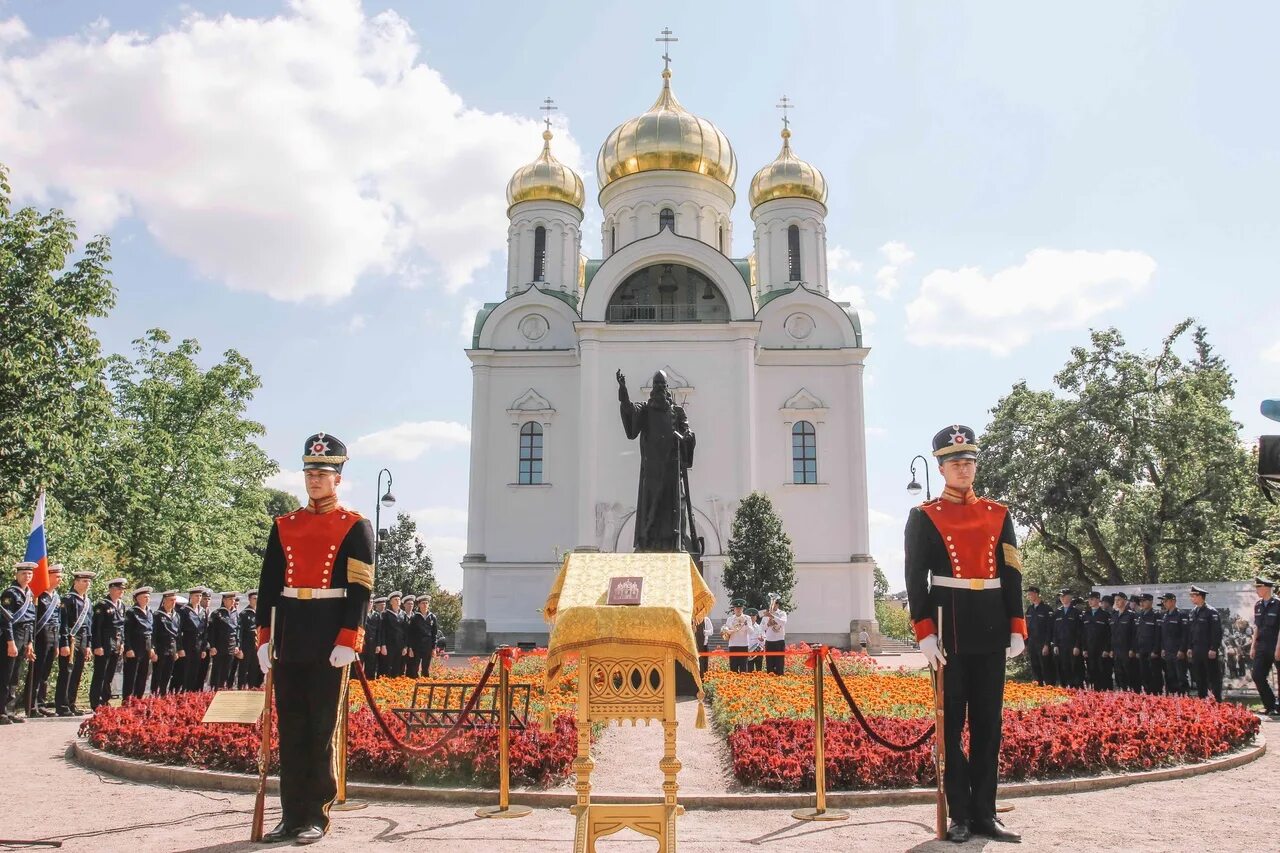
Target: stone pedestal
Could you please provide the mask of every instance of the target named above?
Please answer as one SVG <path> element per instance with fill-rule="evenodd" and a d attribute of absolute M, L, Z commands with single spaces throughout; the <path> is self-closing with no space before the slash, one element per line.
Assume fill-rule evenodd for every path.
<path fill-rule="evenodd" d="M 455 654 L 487 654 L 489 650 L 487 624 L 485 619 L 463 619 L 460 623 L 454 639 Z"/>

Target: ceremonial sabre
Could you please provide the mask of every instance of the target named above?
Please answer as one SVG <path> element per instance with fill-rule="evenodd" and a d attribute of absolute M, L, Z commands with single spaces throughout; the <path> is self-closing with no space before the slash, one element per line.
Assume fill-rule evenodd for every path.
<path fill-rule="evenodd" d="M 936 831 L 938 840 L 946 839 L 947 832 L 948 813 L 944 779 L 946 766 L 945 747 L 944 663 L 940 662 L 933 671 L 933 682 L 935 697 L 935 756 L 937 779 Z M 943 608 L 939 606 L 937 612 L 937 631 L 940 644 L 943 636 L 942 628 Z"/>
<path fill-rule="evenodd" d="M 258 842 L 262 840 L 264 833 L 265 802 L 269 767 L 271 754 L 272 703 L 274 664 L 264 674 L 264 705 L 261 718 L 261 736 L 258 760 L 259 768 L 259 777 L 251 830 L 251 841 Z M 274 635 L 276 623 L 276 615 L 274 607 L 271 612 L 271 624 L 268 646 L 268 662 L 273 664 L 274 654 Z"/>

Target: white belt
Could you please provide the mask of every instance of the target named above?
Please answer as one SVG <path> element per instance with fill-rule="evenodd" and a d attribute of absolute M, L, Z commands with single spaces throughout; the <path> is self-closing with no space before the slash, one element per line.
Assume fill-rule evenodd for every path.
<path fill-rule="evenodd" d="M 300 588 L 287 586 L 282 589 L 282 596 L 301 600 L 320 599 L 329 599 L 346 598 L 347 589 L 343 588 Z"/>
<path fill-rule="evenodd" d="M 948 576 L 932 575 L 932 585 L 957 589 L 980 590 L 999 589 L 1002 581 L 998 578 L 990 578 L 986 579 L 980 578 L 967 579 Z"/>

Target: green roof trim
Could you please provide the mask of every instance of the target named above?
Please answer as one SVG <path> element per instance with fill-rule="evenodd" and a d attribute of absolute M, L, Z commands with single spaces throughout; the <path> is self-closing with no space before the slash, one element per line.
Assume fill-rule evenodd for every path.
<path fill-rule="evenodd" d="M 506 301 L 504 298 L 503 302 L 493 303 L 486 303 L 477 313 L 473 328 L 472 349 L 478 349 L 480 336 L 485 323 L 494 310 Z M 558 299 L 564 302 L 578 315 L 576 295 L 548 289 L 536 288 L 539 292 Z M 524 290 L 506 299 L 514 298 L 528 291 Z"/>
<path fill-rule="evenodd" d="M 584 274 L 584 283 L 583 287 L 584 293 L 589 286 L 594 277 L 604 262 L 604 259 L 587 259 L 585 263 Z"/>
<path fill-rule="evenodd" d="M 759 297 L 758 304 L 758 310 L 774 299 L 785 294 L 793 292 L 796 288 L 795 287 L 784 290 L 774 290 L 763 294 Z"/>
<path fill-rule="evenodd" d="M 731 262 L 738 271 L 744 282 L 750 288 L 751 284 L 750 259 L 743 258 L 741 259 L 730 259 Z"/>

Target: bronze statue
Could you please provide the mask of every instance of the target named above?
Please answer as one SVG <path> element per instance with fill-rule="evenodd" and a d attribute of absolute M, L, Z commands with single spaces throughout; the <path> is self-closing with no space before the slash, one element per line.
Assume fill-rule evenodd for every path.
<path fill-rule="evenodd" d="M 616 374 L 621 418 L 627 439 L 640 438 L 641 463 L 635 519 L 634 548 L 636 552 L 688 552 L 699 562 L 703 548 L 693 523 L 691 502 L 688 493 L 687 469 L 692 467 L 696 439 L 682 407 L 675 405 L 668 388 L 666 374 L 660 370 L 654 375 L 649 400 L 642 403 L 631 403 L 624 376 L 620 370 Z"/>

